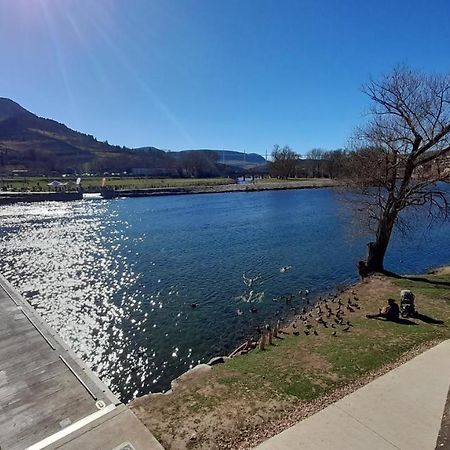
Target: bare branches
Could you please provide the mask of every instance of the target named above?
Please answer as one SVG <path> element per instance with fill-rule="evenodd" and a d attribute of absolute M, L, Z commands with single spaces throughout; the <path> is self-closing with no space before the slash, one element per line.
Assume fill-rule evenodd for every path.
<path fill-rule="evenodd" d="M 295 152 L 288 146 L 284 146 L 282 149 L 279 145 L 274 145 L 272 153 L 272 162 L 270 166 L 270 170 L 272 175 L 276 177 L 284 178 L 288 178 L 294 175 L 297 163 L 299 159 L 299 155 Z"/>
<path fill-rule="evenodd" d="M 372 101 L 371 121 L 355 133 L 355 148 L 350 154 L 347 174 L 348 184 L 357 190 L 359 204 L 365 208 L 368 221 L 375 225 L 375 242 L 370 243 L 367 265 L 372 270 L 382 269 L 384 256 L 394 225 L 405 232 L 409 227 L 404 210 L 425 212 L 430 223 L 438 219 L 445 220 L 450 216 L 450 190 L 443 188 L 443 183 L 450 183 L 450 76 L 427 75 L 404 67 L 398 67 L 379 81 L 372 81 L 362 88 Z"/>
<path fill-rule="evenodd" d="M 373 145 L 379 146 L 389 151 L 407 154 L 414 160 L 419 156 L 430 151 L 435 151 L 439 152 L 450 144 L 448 137 L 450 130 L 450 76 L 428 75 L 416 72 L 404 67 L 396 67 L 392 73 L 386 76 L 379 82 L 372 81 L 362 88 L 373 102 L 372 111 L 372 121 L 366 129 L 364 138 Z"/>

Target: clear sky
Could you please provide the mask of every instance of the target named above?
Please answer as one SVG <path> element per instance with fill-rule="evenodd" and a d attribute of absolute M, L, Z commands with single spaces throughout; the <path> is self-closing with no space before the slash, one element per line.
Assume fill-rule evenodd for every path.
<path fill-rule="evenodd" d="M 367 102 L 360 90 L 362 83 L 389 70 L 399 62 L 427 71 L 450 72 L 450 0 L 120 0 L 0 0 L 0 96 L 11 98 L 38 115 L 55 119 L 71 127 L 115 144 L 133 147 L 152 146 L 168 149 L 207 148 L 244 150 L 263 154 L 275 144 L 288 144 L 302 154 L 315 146 L 330 149 L 345 146 L 354 127 L 364 121 Z"/>

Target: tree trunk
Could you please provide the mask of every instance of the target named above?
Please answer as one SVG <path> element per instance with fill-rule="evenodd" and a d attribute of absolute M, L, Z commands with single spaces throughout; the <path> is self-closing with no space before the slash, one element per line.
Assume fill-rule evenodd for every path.
<path fill-rule="evenodd" d="M 367 259 L 364 263 L 360 262 L 359 269 L 360 274 L 363 278 L 368 275 L 376 272 L 380 273 L 384 272 L 384 260 L 396 218 L 396 213 L 386 213 L 379 222 L 375 242 L 368 243 L 368 254 Z"/>

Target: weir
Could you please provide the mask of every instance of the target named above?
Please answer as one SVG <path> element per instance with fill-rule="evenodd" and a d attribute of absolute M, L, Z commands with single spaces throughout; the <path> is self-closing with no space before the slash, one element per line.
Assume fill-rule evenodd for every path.
<path fill-rule="evenodd" d="M 13 287 L 0 274 L 0 449 L 5 450 L 75 449 L 148 450 L 162 449 L 162 447 L 148 430 L 134 415 L 67 346 Z"/>

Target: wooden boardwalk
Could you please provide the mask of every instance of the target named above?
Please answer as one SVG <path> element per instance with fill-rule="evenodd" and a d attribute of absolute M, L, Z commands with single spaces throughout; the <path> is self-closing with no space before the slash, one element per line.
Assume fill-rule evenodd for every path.
<path fill-rule="evenodd" d="M 0 276 L 0 450 L 55 448 L 112 449 L 120 444 L 134 444 L 136 449 L 153 449 L 162 448 L 148 431 L 134 416 L 67 347 L 51 328 L 44 323 L 29 304 Z M 102 428 L 115 430 L 107 436 Z"/>

